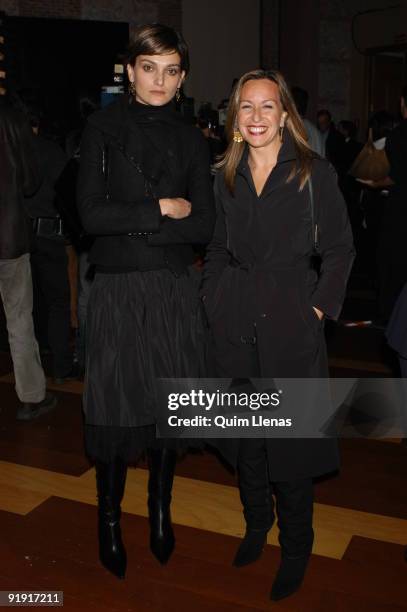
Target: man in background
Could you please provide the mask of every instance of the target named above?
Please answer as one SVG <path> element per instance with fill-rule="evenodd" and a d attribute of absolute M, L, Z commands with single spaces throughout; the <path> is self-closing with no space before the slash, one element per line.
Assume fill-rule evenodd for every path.
<path fill-rule="evenodd" d="M 30 199 L 30 213 L 34 221 L 34 234 L 32 246 L 31 261 L 34 287 L 36 295 L 41 299 L 39 306 L 44 308 L 44 316 L 38 316 L 38 324 L 43 321 L 46 323 L 46 337 L 52 354 L 54 382 L 60 384 L 75 379 L 77 375 L 73 365 L 73 349 L 71 345 L 71 318 L 70 287 L 68 273 L 68 258 L 66 250 L 66 242 L 59 213 L 55 207 L 56 192 L 55 185 L 67 162 L 67 157 L 63 149 L 42 130 L 44 123 L 41 107 L 34 101 L 25 100 L 25 105 L 35 137 L 33 145 L 40 172 L 43 179 L 40 187 Z"/>
<path fill-rule="evenodd" d="M 57 402 L 55 396 L 46 392 L 45 378 L 40 359 L 38 345 L 35 337 L 32 317 L 33 295 L 30 262 L 31 223 L 24 198 L 34 193 L 40 186 L 41 180 L 36 163 L 31 128 L 24 116 L 7 106 L 2 98 L 0 104 L 0 291 L 6 318 L 10 348 L 14 371 L 16 393 L 22 404 L 18 409 L 17 420 L 30 420 L 54 408 Z"/>
<path fill-rule="evenodd" d="M 329 160 L 339 174 L 341 173 L 343 165 L 344 145 L 344 138 L 338 131 L 333 123 L 331 114 L 328 110 L 322 109 L 317 114 L 317 126 L 321 136 L 324 149 L 323 156 Z"/>
<path fill-rule="evenodd" d="M 307 91 L 299 87 L 293 87 L 291 92 L 298 111 L 300 115 L 307 133 L 309 147 L 315 152 L 323 158 L 325 155 L 324 144 L 320 133 L 316 126 L 308 119 L 306 118 L 309 96 Z"/>

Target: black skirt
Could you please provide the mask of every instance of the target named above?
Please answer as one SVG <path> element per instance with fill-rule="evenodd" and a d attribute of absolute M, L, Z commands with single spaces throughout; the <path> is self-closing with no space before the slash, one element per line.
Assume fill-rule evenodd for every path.
<path fill-rule="evenodd" d="M 199 441 L 156 439 L 155 424 L 156 378 L 204 377 L 208 375 L 208 332 L 205 315 L 199 296 L 200 273 L 193 267 L 185 274 L 177 277 L 167 269 L 108 274 L 96 273 L 88 305 L 86 330 L 87 338 L 87 362 L 84 397 L 85 431 L 85 445 L 88 456 L 93 460 L 110 461 L 118 456 L 128 462 L 137 461 L 143 451 L 150 447 L 163 446 L 184 450 L 186 446 L 203 446 Z"/>

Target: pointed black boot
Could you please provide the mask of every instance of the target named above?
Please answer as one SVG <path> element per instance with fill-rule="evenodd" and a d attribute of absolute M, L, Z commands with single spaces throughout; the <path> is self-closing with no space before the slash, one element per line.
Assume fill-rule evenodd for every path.
<path fill-rule="evenodd" d="M 298 591 L 302 584 L 305 574 L 309 559 L 309 555 L 305 557 L 295 558 L 283 557 L 275 579 L 273 583 L 270 598 L 274 601 L 278 601 L 291 595 Z"/>
<path fill-rule="evenodd" d="M 233 563 L 234 567 L 241 567 L 252 563 L 260 558 L 267 540 L 267 534 L 274 522 L 274 504 L 271 492 L 271 487 L 269 482 L 267 458 L 264 440 L 258 439 L 242 439 L 239 444 L 239 459 L 238 464 L 239 486 L 244 515 L 246 522 L 246 533 L 236 553 Z"/>
<path fill-rule="evenodd" d="M 268 529 L 260 530 L 251 529 L 247 528 L 245 535 L 236 553 L 233 563 L 234 567 L 241 567 L 254 562 L 261 556 L 267 541 L 267 537 Z"/>
<path fill-rule="evenodd" d="M 171 522 L 170 510 L 171 496 L 176 460 L 176 451 L 167 449 L 149 449 L 148 454 L 148 460 L 150 473 L 148 487 L 148 503 L 150 527 L 150 550 L 162 565 L 167 563 L 174 549 L 175 543 L 175 539 Z"/>
<path fill-rule="evenodd" d="M 313 511 L 313 490 L 312 479 L 304 479 L 304 480 L 281 482 L 274 483 L 278 520 L 278 525 L 280 529 L 279 540 L 281 547 L 281 562 L 269 596 L 274 601 L 278 601 L 287 597 L 298 591 L 302 584 L 311 554 L 314 537 L 312 525 Z"/>
<path fill-rule="evenodd" d="M 122 541 L 120 524 L 121 510 L 120 505 L 123 497 L 127 471 L 127 465 L 119 460 L 107 464 L 98 462 L 95 466 L 96 470 L 96 475 L 98 499 L 98 519 L 99 558 L 104 567 L 117 577 L 123 579 L 125 575 L 127 564 L 127 555 Z"/>

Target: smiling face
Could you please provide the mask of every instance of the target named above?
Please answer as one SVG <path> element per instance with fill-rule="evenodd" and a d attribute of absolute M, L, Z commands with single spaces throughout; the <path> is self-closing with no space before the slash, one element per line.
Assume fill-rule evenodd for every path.
<path fill-rule="evenodd" d="M 256 148 L 280 146 L 281 142 L 279 137 L 280 127 L 283 127 L 287 114 L 284 110 L 281 101 L 278 87 L 276 83 L 268 79 L 259 79 L 257 80 L 249 80 L 242 87 L 236 120 L 238 128 L 246 142 L 251 146 Z"/>
<path fill-rule="evenodd" d="M 129 81 L 135 84 L 135 97 L 138 102 L 148 105 L 159 106 L 166 104 L 175 96 L 176 91 L 181 85 L 185 75 L 185 72 L 181 70 L 181 62 L 180 55 L 176 52 L 168 54 L 160 55 L 141 55 L 137 56 L 134 66 L 128 64 L 127 69 Z"/>

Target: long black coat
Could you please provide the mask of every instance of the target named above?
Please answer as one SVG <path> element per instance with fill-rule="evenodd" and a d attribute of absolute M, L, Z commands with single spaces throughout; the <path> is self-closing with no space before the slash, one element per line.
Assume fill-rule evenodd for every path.
<path fill-rule="evenodd" d="M 407 359 L 407 282 L 403 288 L 397 300 L 387 327 L 386 336 L 389 344 L 403 359 Z"/>
<path fill-rule="evenodd" d="M 39 187 L 41 183 L 40 173 L 36 161 L 34 149 L 34 136 L 28 121 L 24 116 L 13 109 L 0 105 L 0 259 L 14 259 L 29 251 L 31 240 L 30 203 L 23 198 L 32 195 Z"/>
<path fill-rule="evenodd" d="M 205 305 L 214 336 L 218 371 L 221 376 L 243 377 L 247 375 L 238 362 L 243 339 L 252 336 L 255 323 L 260 376 L 265 378 L 314 377 L 328 377 L 328 366 L 323 327 L 312 306 L 319 308 L 328 318 L 335 319 L 339 316 L 345 295 L 346 284 L 354 256 L 352 237 L 345 204 L 338 188 L 335 172 L 326 160 L 313 160 L 312 175 L 316 222 L 318 226 L 321 263 L 319 275 L 310 264 L 313 246 L 309 191 L 307 185 L 300 193 L 298 177 L 286 183 L 295 157 L 295 148 L 287 135 L 279 153 L 277 164 L 271 173 L 260 196 L 257 196 L 245 153 L 237 170 L 234 196 L 229 192 L 221 174 L 217 176 L 215 191 L 218 217 L 213 239 L 209 248 L 204 276 Z M 338 466 L 336 441 L 328 439 L 268 439 L 271 480 L 288 480 L 313 476 L 335 470 Z M 225 440 L 220 449 L 232 463 L 236 462 L 237 445 Z"/>

